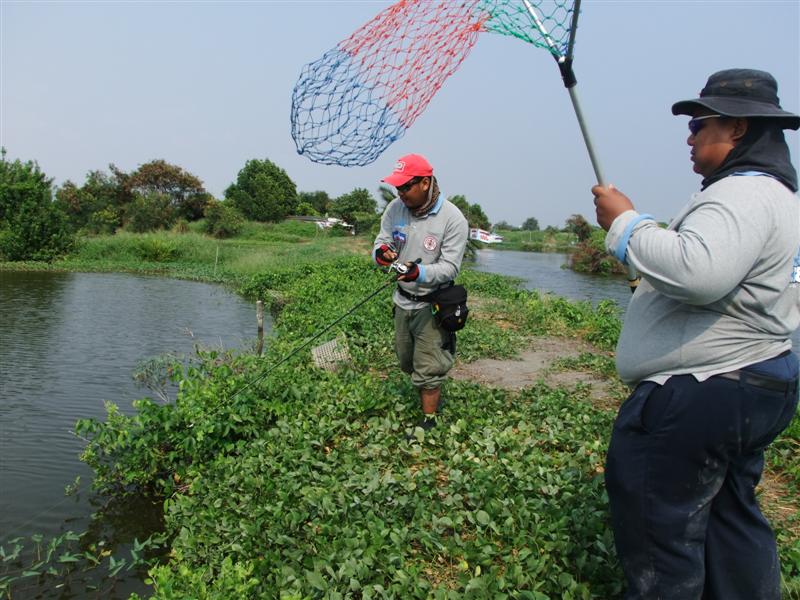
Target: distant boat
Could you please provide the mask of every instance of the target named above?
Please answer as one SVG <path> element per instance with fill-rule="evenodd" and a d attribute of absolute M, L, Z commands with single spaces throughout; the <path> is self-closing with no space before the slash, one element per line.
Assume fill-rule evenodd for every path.
<path fill-rule="evenodd" d="M 471 228 L 469 234 L 470 239 L 479 241 L 487 244 L 500 243 L 504 241 L 502 236 L 498 234 L 480 229 L 476 228 Z"/>

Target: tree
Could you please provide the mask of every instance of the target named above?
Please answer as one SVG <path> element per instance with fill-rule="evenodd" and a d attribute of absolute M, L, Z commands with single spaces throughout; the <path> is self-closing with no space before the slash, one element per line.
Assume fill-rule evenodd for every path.
<path fill-rule="evenodd" d="M 316 214 L 324 215 L 328 212 L 331 200 L 327 192 L 323 191 L 317 191 L 313 192 L 300 192 L 298 195 L 298 200 L 300 204 L 305 203 L 311 205 L 316 212 Z"/>
<path fill-rule="evenodd" d="M 204 214 L 206 219 L 205 224 L 205 231 L 217 238 L 223 238 L 235 236 L 240 232 L 244 224 L 244 220 L 240 212 L 233 207 L 228 205 L 224 202 L 213 200 L 207 204 Z"/>
<path fill-rule="evenodd" d="M 248 161 L 238 174 L 237 181 L 225 190 L 225 198 L 246 217 L 253 220 L 265 222 L 275 222 L 283 220 L 286 216 L 294 212 L 298 203 L 298 197 L 295 184 L 288 176 L 285 171 L 267 159 L 263 160 L 252 159 Z"/>
<path fill-rule="evenodd" d="M 3 148 L 0 152 L 0 254 L 7 260 L 13 261 L 28 260 L 50 260 L 68 251 L 74 242 L 64 213 L 53 201 L 52 182 L 39 168 L 35 162 L 6 161 L 6 152 Z"/>
<path fill-rule="evenodd" d="M 307 202 L 301 201 L 295 210 L 295 214 L 298 216 L 319 216 L 319 212 L 315 209 L 313 205 Z"/>
<path fill-rule="evenodd" d="M 518 228 L 514 226 L 503 220 L 493 225 L 493 229 L 497 230 L 512 231 L 516 231 Z"/>
<path fill-rule="evenodd" d="M 575 234 L 580 243 L 589 239 L 592 233 L 593 228 L 581 214 L 574 214 L 565 222 L 565 230 Z"/>
<path fill-rule="evenodd" d="M 120 207 L 124 193 L 119 184 L 118 176 L 111 176 L 101 171 L 91 171 L 87 174 L 85 183 L 80 187 L 68 180 L 56 191 L 56 203 L 66 215 L 72 230 L 77 231 L 85 228 L 92 233 L 106 232 L 111 233 L 122 224 L 121 219 L 122 213 Z M 102 217 L 94 217 L 98 213 L 102 213 Z M 98 229 L 98 223 L 104 224 Z"/>
<path fill-rule="evenodd" d="M 169 229 L 176 220 L 176 210 L 169 195 L 152 191 L 145 194 L 138 194 L 128 208 L 126 215 L 126 229 L 138 233 L 142 233 L 162 229 Z"/>
<path fill-rule="evenodd" d="M 353 221 L 356 213 L 376 214 L 377 210 L 377 203 L 369 191 L 363 188 L 357 188 L 350 192 L 338 197 L 332 201 L 330 209 L 333 214 L 349 223 Z"/>
<path fill-rule="evenodd" d="M 462 211 L 469 224 L 470 228 L 476 228 L 488 230 L 491 226 L 490 221 L 479 204 L 469 204 L 465 196 L 461 195 L 455 195 L 447 198 Z"/>
<path fill-rule="evenodd" d="M 524 221 L 521 227 L 522 230 L 531 231 L 539 231 L 539 225 L 538 220 L 534 217 L 530 217 Z"/>
<path fill-rule="evenodd" d="M 145 196 L 156 194 L 168 197 L 178 216 L 183 217 L 191 221 L 201 219 L 206 205 L 211 196 L 206 192 L 200 179 L 177 166 L 159 159 L 145 163 L 124 179 L 124 187 L 126 191 L 134 195 Z"/>

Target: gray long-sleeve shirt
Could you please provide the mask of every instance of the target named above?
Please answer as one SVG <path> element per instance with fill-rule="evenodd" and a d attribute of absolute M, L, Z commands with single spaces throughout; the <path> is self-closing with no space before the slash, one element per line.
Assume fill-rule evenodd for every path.
<path fill-rule="evenodd" d="M 665 231 L 652 220 L 642 220 L 633 227 L 627 247 L 627 258 L 644 278 L 629 304 L 617 348 L 617 369 L 623 381 L 633 384 L 646 379 L 662 383 L 671 375 L 692 374 L 699 380 L 765 360 L 791 348 L 790 336 L 800 323 L 800 200 L 776 179 L 766 176 L 728 176 L 694 195 Z M 615 219 L 605 239 L 609 251 L 617 250 L 629 224 L 640 215 L 634 211 L 627 211 Z"/>
<path fill-rule="evenodd" d="M 381 220 L 381 229 L 374 243 L 373 252 L 383 244 L 390 245 L 398 251 L 398 261 L 405 262 L 421 259 L 419 278 L 413 282 L 398 282 L 408 293 L 420 296 L 430 293 L 443 284 L 456 278 L 462 261 L 468 236 L 468 223 L 460 210 L 452 203 L 441 196 L 431 211 L 422 218 L 415 217 L 399 198 L 392 200 L 386 208 Z M 422 307 L 426 304 L 413 301 L 402 296 L 395 290 L 393 301 L 402 308 L 409 310 Z"/>

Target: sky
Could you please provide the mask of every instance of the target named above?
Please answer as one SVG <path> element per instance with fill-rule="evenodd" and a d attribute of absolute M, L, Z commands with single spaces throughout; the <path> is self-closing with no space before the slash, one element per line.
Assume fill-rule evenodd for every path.
<path fill-rule="evenodd" d="M 382 1 L 314 1 L 182 2 L 138 1 L 48 2 L 0 0 L 0 143 L 7 151 L 7 159 L 35 160 L 57 186 L 69 180 L 82 185 L 89 170 L 107 170 L 110 162 L 126 172 L 154 159 L 164 159 L 201 178 L 207 190 L 220 199 L 248 159 L 269 159 L 286 171 L 301 191 L 324 190 L 333 197 L 364 187 L 377 195 L 380 179 L 391 172 L 398 157 L 413 152 L 427 156 L 445 196 L 460 194 L 480 205 L 491 221 L 518 225 L 531 216 L 542 226 L 562 226 L 572 214 L 581 214 L 594 223 L 591 187 L 596 180 L 567 91 L 549 52 L 511 37 L 483 32 L 460 68 L 448 79 L 410 129 L 371 164 L 359 168 L 317 164 L 297 153 L 290 132 L 291 95 L 303 65 L 316 60 L 391 3 Z M 782 108 L 800 113 L 800 1 L 600 1 L 584 0 L 577 33 L 574 68 L 578 81 L 576 90 L 604 178 L 627 194 L 639 210 L 667 222 L 699 187 L 700 177 L 691 171 L 686 118 L 671 116 L 673 102 L 696 97 L 711 72 L 736 67 L 764 69 L 777 77 Z M 800 152 L 798 132 L 785 133 L 796 169 Z"/>

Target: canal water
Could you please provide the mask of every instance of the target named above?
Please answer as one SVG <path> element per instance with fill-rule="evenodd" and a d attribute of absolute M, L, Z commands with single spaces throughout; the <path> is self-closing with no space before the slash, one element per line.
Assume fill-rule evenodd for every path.
<path fill-rule="evenodd" d="M 148 389 L 139 386 L 131 375 L 143 361 L 168 354 L 189 358 L 195 355 L 195 347 L 252 350 L 257 335 L 256 307 L 221 286 L 156 277 L 115 274 L 28 272 L 0 272 L 0 546 L 18 536 L 40 535 L 57 536 L 68 530 L 81 532 L 98 525 L 89 521 L 97 500 L 89 491 L 93 472 L 78 459 L 85 443 L 72 433 L 78 418 L 105 418 L 104 401 L 115 402 L 124 414 L 133 414 L 132 400 L 144 397 L 159 398 Z M 104 525 L 122 530 L 123 543 L 153 530 L 156 511 L 135 505 L 117 508 L 121 523 Z M 79 493 L 67 497 L 65 487 L 74 483 L 80 477 Z M 113 537 L 121 531 L 103 532 Z"/>

